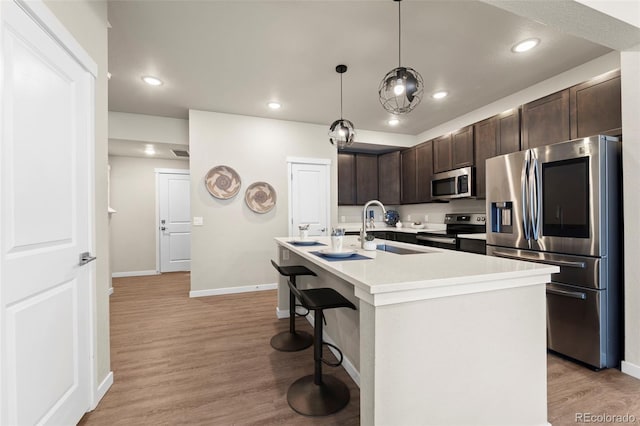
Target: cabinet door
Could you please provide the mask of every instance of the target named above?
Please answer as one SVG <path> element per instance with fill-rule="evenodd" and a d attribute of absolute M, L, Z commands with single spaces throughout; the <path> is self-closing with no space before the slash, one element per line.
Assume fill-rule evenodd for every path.
<path fill-rule="evenodd" d="M 378 192 L 379 200 L 384 204 L 395 205 L 400 204 L 400 183 L 401 179 L 400 174 L 401 167 L 400 162 L 400 151 L 396 151 L 378 156 Z"/>
<path fill-rule="evenodd" d="M 348 153 L 338 153 L 338 205 L 356 205 L 356 192 L 355 169 L 355 155 Z"/>
<path fill-rule="evenodd" d="M 356 200 L 358 205 L 365 204 L 368 200 L 378 199 L 378 162 L 377 155 L 363 154 L 356 154 Z"/>
<path fill-rule="evenodd" d="M 451 135 L 447 135 L 439 137 L 433 140 L 433 152 L 434 162 L 433 166 L 434 170 L 434 173 L 438 173 L 450 170 L 452 169 L 451 142 Z"/>
<path fill-rule="evenodd" d="M 524 105 L 522 111 L 522 139 L 523 149 L 533 148 L 565 141 L 570 139 L 570 119 L 569 96 L 569 88 Z"/>
<path fill-rule="evenodd" d="M 452 134 L 451 139 L 451 148 L 452 168 L 454 169 L 462 167 L 472 166 L 474 162 L 474 149 L 473 130 L 473 126 L 471 125 L 457 131 Z"/>
<path fill-rule="evenodd" d="M 401 152 L 401 172 L 402 176 L 401 193 L 401 200 L 402 204 L 416 203 L 416 148 L 411 148 Z"/>
<path fill-rule="evenodd" d="M 621 135 L 621 84 L 619 71 L 613 71 L 570 88 L 571 134 L 571 139 L 591 136 L 597 134 L 603 134 Z"/>
<path fill-rule="evenodd" d="M 485 198 L 486 194 L 486 167 L 485 160 L 492 157 L 496 156 L 497 152 L 498 138 L 498 117 L 493 117 L 475 124 L 475 174 L 476 196 L 479 198 Z"/>
<path fill-rule="evenodd" d="M 498 137 L 497 144 L 497 156 L 519 151 L 521 150 L 520 135 L 521 137 L 520 126 L 520 108 L 515 108 L 497 116 Z"/>
<path fill-rule="evenodd" d="M 433 174 L 433 141 L 429 141 L 416 146 L 416 201 L 422 203 L 431 201 L 431 178 Z"/>

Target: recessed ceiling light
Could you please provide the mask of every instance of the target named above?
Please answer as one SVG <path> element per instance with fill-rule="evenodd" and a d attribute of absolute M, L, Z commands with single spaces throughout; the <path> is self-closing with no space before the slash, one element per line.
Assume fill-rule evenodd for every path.
<path fill-rule="evenodd" d="M 154 86 L 159 86 L 163 84 L 162 80 L 159 79 L 159 78 L 151 76 L 144 76 L 143 75 L 142 80 L 149 85 Z"/>
<path fill-rule="evenodd" d="M 273 101 L 272 101 L 267 104 L 270 109 L 275 110 L 279 109 L 281 108 L 281 104 L 277 102 Z"/>
<path fill-rule="evenodd" d="M 144 152 L 145 154 L 150 156 L 155 154 L 156 153 L 154 148 L 153 145 L 146 145 Z"/>
<path fill-rule="evenodd" d="M 388 120 L 388 124 L 391 126 L 395 126 L 399 124 L 399 119 L 396 118 L 392 118 Z"/>
<path fill-rule="evenodd" d="M 447 95 L 448 97 L 448 92 L 444 91 L 439 91 L 435 93 L 432 96 L 433 99 L 441 99 L 446 97 Z"/>
<path fill-rule="evenodd" d="M 530 50 L 535 47 L 539 44 L 540 40 L 536 38 L 531 38 L 533 39 L 528 39 L 518 43 L 511 48 L 512 52 L 517 53 L 522 53 L 527 51 Z"/>

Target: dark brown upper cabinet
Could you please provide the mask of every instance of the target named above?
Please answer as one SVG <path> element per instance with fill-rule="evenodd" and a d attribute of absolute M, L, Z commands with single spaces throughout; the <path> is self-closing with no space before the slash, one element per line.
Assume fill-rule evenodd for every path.
<path fill-rule="evenodd" d="M 433 174 L 433 141 L 428 141 L 421 144 L 416 147 L 416 201 L 422 203 L 432 201 L 431 196 L 431 178 Z"/>
<path fill-rule="evenodd" d="M 415 147 L 401 151 L 401 203 L 404 204 L 418 203 L 417 194 L 417 190 L 416 149 Z"/>
<path fill-rule="evenodd" d="M 484 198 L 486 195 L 486 170 L 485 163 L 486 159 L 496 156 L 518 151 L 520 150 L 520 110 L 516 108 L 477 123 L 474 126 L 475 150 L 475 168 L 476 172 L 475 176 L 476 194 L 477 198 Z"/>
<path fill-rule="evenodd" d="M 570 88 L 569 92 L 571 128 L 571 139 L 586 137 L 597 134 L 620 135 L 622 123 L 621 114 L 621 86 L 620 71 L 616 70 Z"/>
<path fill-rule="evenodd" d="M 498 118 L 495 116 L 475 124 L 475 174 L 476 196 L 483 199 L 486 195 L 486 167 L 485 163 L 486 159 L 496 156 L 498 143 Z"/>
<path fill-rule="evenodd" d="M 358 154 L 356 156 L 356 201 L 358 205 L 364 205 L 367 201 L 378 198 L 378 156 L 369 154 Z"/>
<path fill-rule="evenodd" d="M 438 173 L 462 167 L 472 166 L 474 161 L 473 154 L 474 156 L 473 124 L 447 135 L 442 136 L 433 140 L 433 172 Z"/>
<path fill-rule="evenodd" d="M 400 150 L 385 154 L 378 155 L 378 198 L 383 204 L 392 205 L 396 205 L 400 204 L 401 173 Z"/>
<path fill-rule="evenodd" d="M 473 129 L 473 125 L 471 125 L 452 133 L 451 138 L 451 147 L 452 169 L 470 166 L 473 166 L 474 162 L 474 148 Z"/>
<path fill-rule="evenodd" d="M 356 168 L 355 159 L 355 154 L 349 153 L 338 153 L 338 205 L 356 205 L 356 179 L 355 172 Z"/>
<path fill-rule="evenodd" d="M 533 148 L 569 140 L 571 135 L 570 128 L 569 95 L 569 88 L 529 103 L 522 106 L 522 148 L 525 149 Z"/>
<path fill-rule="evenodd" d="M 520 108 L 515 108 L 495 116 L 497 119 L 497 134 L 498 138 L 497 143 L 497 155 L 502 155 L 522 150 L 521 149 L 521 133 L 520 129 L 521 121 L 521 112 Z"/>
<path fill-rule="evenodd" d="M 451 143 L 451 133 L 437 138 L 432 141 L 433 145 L 433 168 L 434 173 L 438 173 L 453 169 L 452 168 Z"/>

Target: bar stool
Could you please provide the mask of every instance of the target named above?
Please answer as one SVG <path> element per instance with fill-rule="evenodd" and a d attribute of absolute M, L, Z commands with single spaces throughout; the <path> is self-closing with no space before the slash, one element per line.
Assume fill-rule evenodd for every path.
<path fill-rule="evenodd" d="M 290 290 L 301 302 L 303 306 L 309 310 L 314 310 L 314 374 L 300 378 L 289 387 L 287 394 L 287 400 L 291 408 L 300 414 L 311 416 L 323 416 L 336 413 L 347 405 L 350 399 L 350 392 L 346 385 L 334 376 L 322 374 L 322 363 L 336 367 L 342 364 L 343 356 L 341 351 L 336 347 L 322 340 L 324 315 L 323 310 L 344 307 L 356 310 L 355 305 L 335 290 L 331 288 L 317 288 L 301 290 L 289 283 Z M 337 350 L 340 355 L 339 361 L 335 364 L 322 360 L 322 351 L 323 343 Z"/>
<path fill-rule="evenodd" d="M 313 343 L 313 336 L 306 332 L 302 331 L 296 331 L 295 326 L 295 319 L 298 314 L 296 312 L 296 306 L 300 306 L 295 304 L 295 295 L 290 290 L 289 299 L 289 330 L 277 334 L 272 337 L 270 343 L 273 348 L 280 351 L 290 352 L 302 350 L 310 347 Z M 303 266 L 279 266 L 271 259 L 272 266 L 282 275 L 289 277 L 288 283 L 290 288 L 296 288 L 296 277 L 305 275 L 316 276 L 314 272 Z"/>

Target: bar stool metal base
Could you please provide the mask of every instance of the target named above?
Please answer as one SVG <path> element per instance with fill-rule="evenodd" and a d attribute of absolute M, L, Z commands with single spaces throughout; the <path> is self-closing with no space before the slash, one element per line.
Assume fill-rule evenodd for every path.
<path fill-rule="evenodd" d="M 313 336 L 306 332 L 302 331 L 296 331 L 294 332 L 287 331 L 276 334 L 272 337 L 270 343 L 273 348 L 279 351 L 292 352 L 302 350 L 312 346 L 313 342 Z"/>
<path fill-rule="evenodd" d="M 300 378 L 289 387 L 287 394 L 287 400 L 291 408 L 298 413 L 307 416 L 326 416 L 337 412 L 344 408 L 348 403 L 350 399 L 350 392 L 346 385 L 340 380 L 330 375 L 322 375 L 322 382 L 319 386 L 314 383 L 314 374 Z"/>

